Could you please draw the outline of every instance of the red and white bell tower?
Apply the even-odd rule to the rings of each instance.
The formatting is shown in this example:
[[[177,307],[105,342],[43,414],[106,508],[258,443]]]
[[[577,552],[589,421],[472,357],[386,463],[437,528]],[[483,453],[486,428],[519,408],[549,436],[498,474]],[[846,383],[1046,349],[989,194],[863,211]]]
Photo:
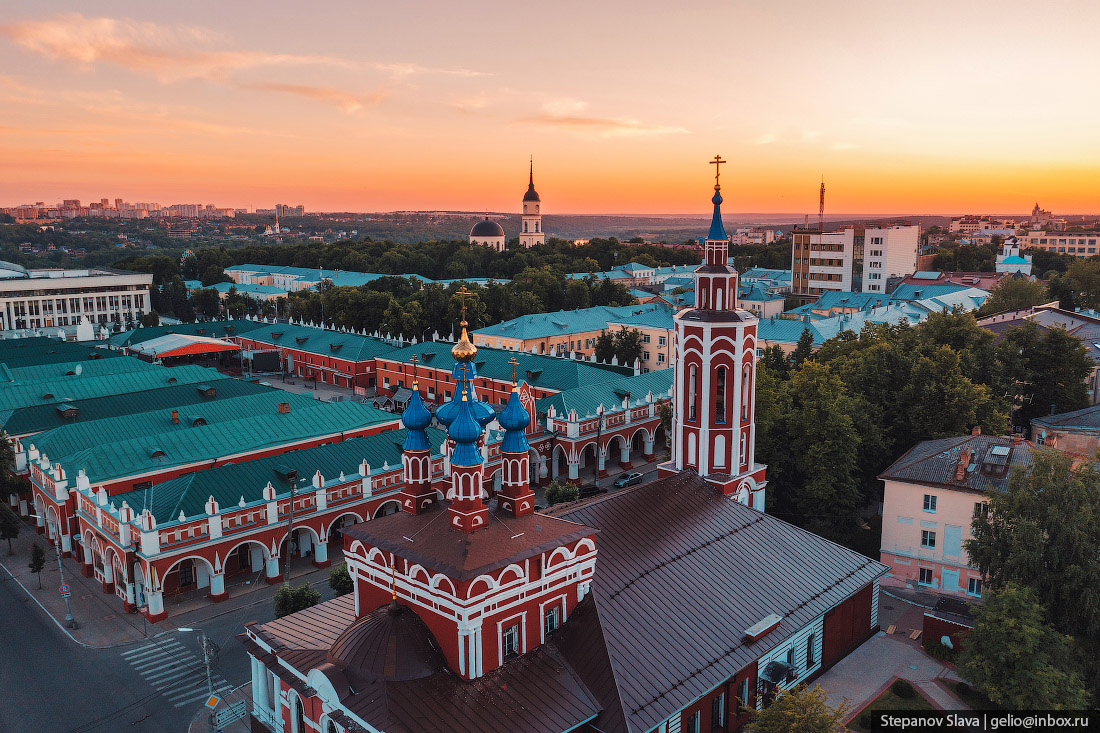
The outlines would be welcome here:
[[[725,493],[735,495],[738,500],[763,512],[766,466],[755,462],[755,396],[757,317],[737,306],[738,272],[728,264],[729,239],[722,224],[719,168],[725,161],[717,156],[710,162],[716,166],[712,221],[706,241],[703,263],[695,270],[695,307],[675,315],[675,387],[672,426],[673,439],[672,460],[660,468],[665,475],[686,469],[694,470]]]

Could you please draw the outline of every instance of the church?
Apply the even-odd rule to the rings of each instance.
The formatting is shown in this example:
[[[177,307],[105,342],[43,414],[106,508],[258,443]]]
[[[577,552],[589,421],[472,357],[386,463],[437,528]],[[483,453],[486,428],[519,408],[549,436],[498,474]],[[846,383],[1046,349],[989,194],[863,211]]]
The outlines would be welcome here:
[[[530,163],[529,178],[529,186],[523,197],[519,239],[521,246],[528,248],[545,243],[545,234],[542,227],[541,200],[533,185],[533,158]],[[479,221],[472,227],[468,239],[470,244],[489,246],[501,252],[506,248],[506,237],[503,227],[486,215],[483,220]]]
[[[660,733],[735,731],[783,691],[820,674],[876,632],[878,587],[885,565],[763,513],[766,467],[754,461],[756,317],[737,306],[737,272],[729,267],[717,167],[704,263],[695,272],[697,306],[676,315],[672,455],[655,481],[537,512],[530,480],[527,428],[533,416],[523,403],[518,379],[500,415],[479,398],[478,357],[465,328],[452,350],[454,394],[434,415],[447,431],[451,460],[442,479],[430,473],[432,415],[424,406],[414,373],[411,401],[403,413],[401,511],[344,529],[344,555],[355,586],[352,593],[271,622],[247,624],[243,640],[251,658],[253,718],[273,730],[294,733],[477,731]],[[495,419],[504,434],[499,453],[505,469],[500,489],[492,498],[485,484],[485,427]]]

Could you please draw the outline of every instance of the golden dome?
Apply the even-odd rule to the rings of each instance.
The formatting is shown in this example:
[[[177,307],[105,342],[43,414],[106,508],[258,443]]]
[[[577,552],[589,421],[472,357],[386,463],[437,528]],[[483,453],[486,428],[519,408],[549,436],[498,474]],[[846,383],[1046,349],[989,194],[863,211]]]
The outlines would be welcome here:
[[[460,322],[461,329],[461,335],[459,341],[452,347],[451,352],[456,361],[461,362],[471,362],[477,354],[477,350],[470,340],[467,331],[467,322],[464,320]]]

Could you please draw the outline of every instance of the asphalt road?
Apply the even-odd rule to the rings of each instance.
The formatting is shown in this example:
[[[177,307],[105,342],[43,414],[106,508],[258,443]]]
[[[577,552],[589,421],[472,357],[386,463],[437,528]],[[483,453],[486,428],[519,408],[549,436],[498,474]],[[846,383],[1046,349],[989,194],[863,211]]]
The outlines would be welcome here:
[[[146,642],[105,650],[83,648],[71,640],[47,617],[6,574],[0,571],[0,676],[0,732],[32,731],[44,733],[127,732],[171,733],[185,731],[205,699],[206,681],[199,634],[175,631],[160,634]],[[220,689],[231,689],[250,681],[250,662],[237,637],[246,621],[270,621],[274,616],[270,595],[255,604],[205,621],[200,626],[220,648],[211,670]],[[318,586],[327,600],[332,594],[325,584]]]

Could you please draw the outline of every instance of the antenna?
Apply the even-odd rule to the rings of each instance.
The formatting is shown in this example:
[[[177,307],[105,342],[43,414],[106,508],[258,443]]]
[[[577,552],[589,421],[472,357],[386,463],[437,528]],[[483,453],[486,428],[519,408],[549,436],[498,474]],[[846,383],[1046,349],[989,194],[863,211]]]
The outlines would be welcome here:
[[[821,249],[823,238],[823,215],[825,203],[825,185],[824,185],[823,176],[820,187],[819,202],[819,235],[818,240],[819,250]]]

